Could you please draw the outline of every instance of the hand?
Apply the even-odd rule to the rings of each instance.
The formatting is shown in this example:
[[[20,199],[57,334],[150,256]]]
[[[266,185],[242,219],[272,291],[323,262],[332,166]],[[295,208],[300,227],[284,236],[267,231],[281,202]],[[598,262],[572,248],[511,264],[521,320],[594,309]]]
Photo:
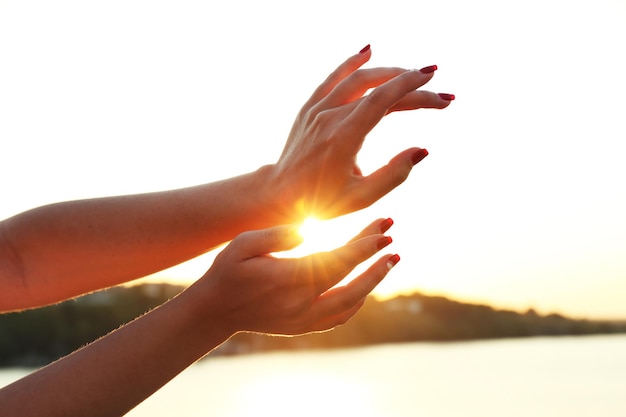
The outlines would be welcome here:
[[[316,90],[298,114],[283,152],[275,167],[275,177],[278,181],[278,198],[284,202],[283,206],[295,210],[295,220],[311,215],[321,218],[331,218],[367,207],[403,182],[408,176],[413,166],[429,154],[425,149],[411,148],[399,153],[386,165],[368,176],[364,176],[356,163],[356,158],[366,136],[386,114],[396,111],[424,108],[446,108],[455,96],[448,94],[437,94],[425,91],[415,91],[432,79],[436,66],[427,67],[420,70],[408,70],[400,68],[387,68],[359,69],[372,55],[368,47],[361,52],[351,57],[336,69]],[[369,95],[363,96],[370,88],[374,88]]]
[[[194,286],[206,293],[204,304],[214,318],[218,317],[223,326],[228,328],[227,332],[250,331],[274,334],[292,335],[327,330],[344,323],[355,314],[363,304],[367,296],[399,260],[398,255],[385,255],[360,275],[344,286],[335,287],[351,270],[389,244],[391,239],[383,235],[390,225],[389,220],[376,220],[344,246],[332,251],[319,253],[301,258],[275,258],[270,253],[291,249],[299,244],[302,239],[294,226],[280,226],[268,229],[246,232],[235,238],[217,257],[211,268]]]

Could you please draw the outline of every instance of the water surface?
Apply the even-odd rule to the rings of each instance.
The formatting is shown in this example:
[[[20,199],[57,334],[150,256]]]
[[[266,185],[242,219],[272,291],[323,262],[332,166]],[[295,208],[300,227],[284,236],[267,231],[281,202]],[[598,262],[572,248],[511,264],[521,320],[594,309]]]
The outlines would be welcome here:
[[[282,352],[230,357],[211,357],[191,367],[130,413],[130,417],[201,416],[324,416],[397,417],[414,416],[479,416],[483,417],[542,416],[626,416],[626,335],[548,338],[516,339],[454,343],[415,343],[318,352]],[[0,374],[0,384],[4,385],[25,372],[4,370]]]

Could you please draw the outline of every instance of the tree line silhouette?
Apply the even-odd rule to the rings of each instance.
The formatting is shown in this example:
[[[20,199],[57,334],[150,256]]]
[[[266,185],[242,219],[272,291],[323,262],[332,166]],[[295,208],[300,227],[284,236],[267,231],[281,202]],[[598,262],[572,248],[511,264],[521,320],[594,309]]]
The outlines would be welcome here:
[[[531,309],[524,313],[495,309],[489,306],[463,303],[443,298],[414,293],[383,301],[371,297],[359,313],[348,323],[332,331],[296,337],[275,337],[249,333],[239,333],[219,348],[212,354],[235,354],[273,350],[340,348],[386,343],[425,341],[458,341],[480,339],[539,336],[626,333],[626,322],[597,321],[572,319],[558,314],[540,315]],[[165,284],[145,284],[131,287],[117,287],[44,308],[0,315],[0,367],[19,366],[40,366],[62,357],[117,328],[178,294],[184,287]]]

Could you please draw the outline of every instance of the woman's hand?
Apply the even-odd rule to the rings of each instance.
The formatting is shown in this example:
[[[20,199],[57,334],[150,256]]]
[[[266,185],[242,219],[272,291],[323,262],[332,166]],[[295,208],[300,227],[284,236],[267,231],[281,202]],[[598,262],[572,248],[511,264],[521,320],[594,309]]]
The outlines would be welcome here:
[[[178,296],[102,338],[0,390],[0,400],[3,416],[122,416],[183,370],[239,331],[253,331],[277,334],[295,334],[326,330],[345,322],[358,310],[367,295],[399,259],[396,255],[385,255],[349,284],[338,288],[334,286],[353,268],[391,242],[383,233],[391,226],[392,221],[380,219],[374,222],[344,246],[333,251],[295,259],[273,258],[271,252],[289,249],[298,244],[301,238],[293,227],[283,226],[243,233],[234,239],[219,255],[205,276]]]
[[[332,251],[319,253],[301,258],[276,258],[270,253],[292,249],[303,240],[294,226],[280,226],[268,229],[246,232],[235,238],[217,257],[213,265],[203,278],[187,291],[199,290],[205,293],[203,305],[210,311],[210,317],[219,317],[219,322],[231,333],[246,331],[290,335],[327,330],[344,323],[355,314],[363,304],[366,297],[400,259],[397,255],[386,255],[374,262],[372,266],[345,286],[335,286],[358,265],[392,242],[390,238],[382,234],[391,226],[390,220],[376,220],[344,246]]]
[[[321,218],[331,218],[367,207],[403,182],[408,176],[413,166],[428,154],[425,149],[411,148],[399,153],[387,165],[364,177],[356,162],[356,157],[367,135],[386,114],[396,111],[424,108],[446,108],[455,97],[449,94],[439,94],[416,90],[432,78],[436,66],[425,67],[420,70],[408,70],[401,68],[387,68],[359,69],[371,56],[371,50],[367,47],[359,53],[351,57],[338,67],[316,90],[300,111],[293,126],[282,155],[274,167],[274,179],[277,183],[278,197],[286,208],[294,211],[296,220],[311,215]],[[363,96],[369,89],[373,89],[370,94]]]

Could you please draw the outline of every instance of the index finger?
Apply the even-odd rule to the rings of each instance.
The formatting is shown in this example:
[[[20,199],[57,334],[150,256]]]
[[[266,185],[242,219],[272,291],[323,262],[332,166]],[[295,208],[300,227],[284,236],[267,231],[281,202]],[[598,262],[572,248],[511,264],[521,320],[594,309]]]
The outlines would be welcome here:
[[[369,133],[389,111],[392,107],[407,95],[428,82],[433,76],[432,72],[425,72],[423,68],[422,70],[409,70],[386,82],[373,90],[369,95],[365,96],[349,115],[345,117],[342,123],[342,130],[347,134],[344,136],[360,142],[367,133]]]
[[[357,241],[368,236],[375,234],[380,234],[384,233],[392,226],[394,222],[391,218],[381,218],[372,222],[357,235],[350,239],[347,243],[352,243]]]
[[[319,85],[307,102],[305,103],[304,108],[307,109],[315,104],[328,95],[338,84],[368,61],[371,56],[371,51],[368,45],[358,53],[350,57],[335,69],[327,78],[323,83]]]

